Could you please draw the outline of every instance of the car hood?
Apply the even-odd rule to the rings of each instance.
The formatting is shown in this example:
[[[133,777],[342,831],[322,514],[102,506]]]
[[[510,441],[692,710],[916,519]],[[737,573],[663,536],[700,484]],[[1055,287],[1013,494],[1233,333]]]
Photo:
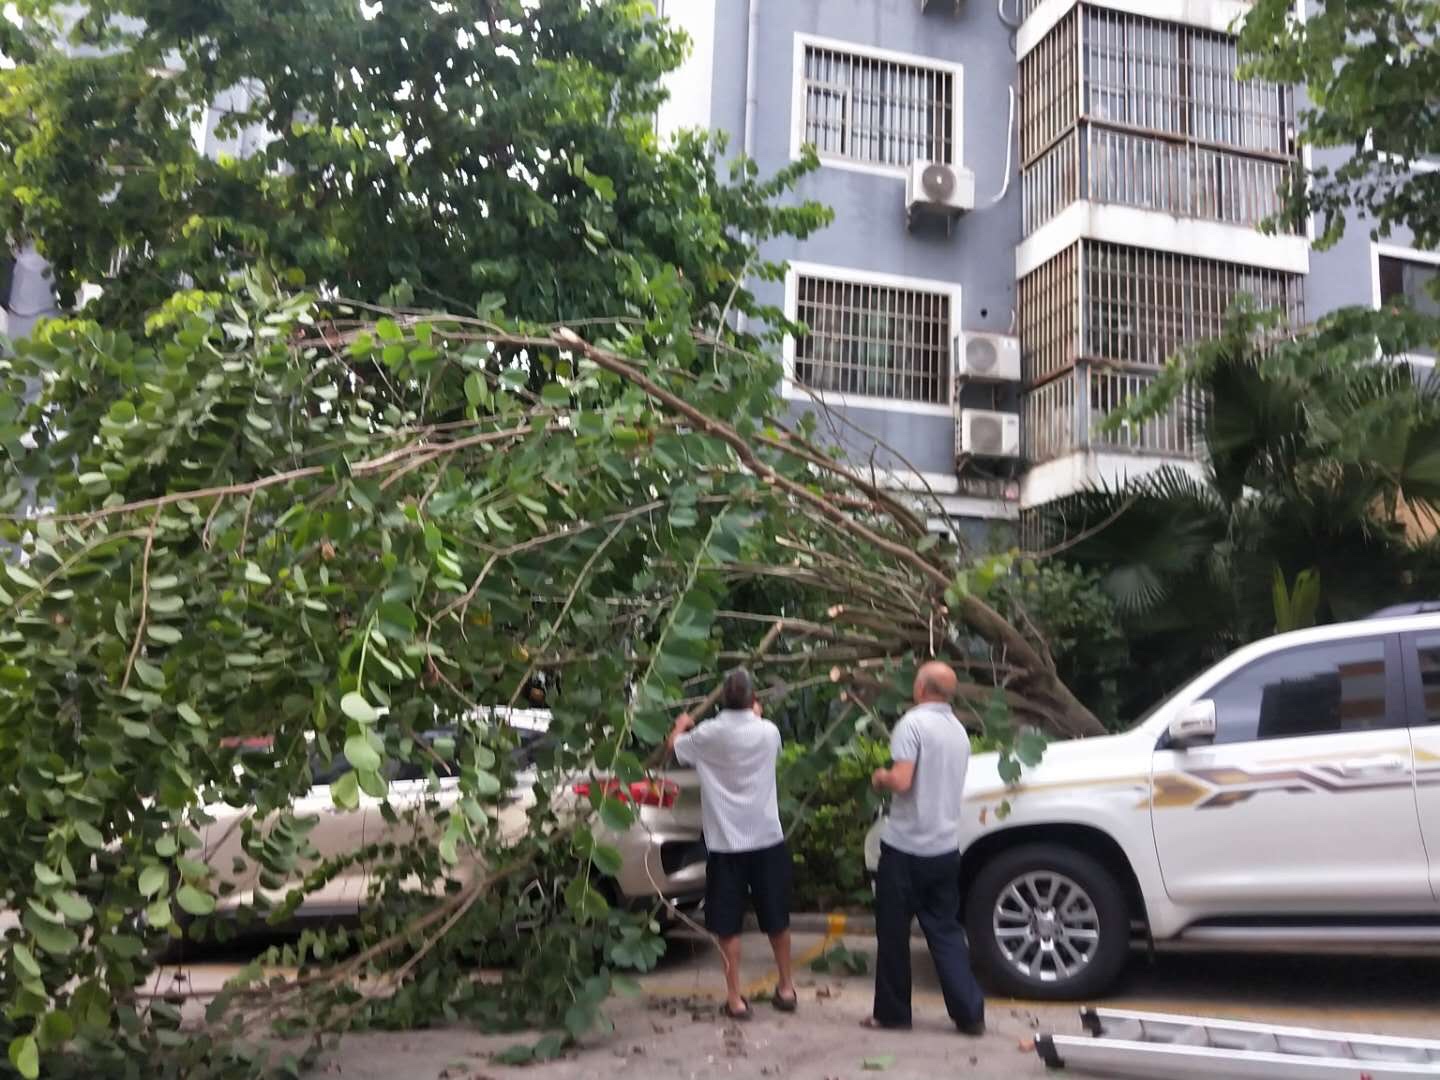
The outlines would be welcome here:
[[[1130,732],[1124,734],[1054,742],[1047,746],[1041,762],[1033,767],[1024,768],[1016,785],[1007,785],[999,775],[1000,754],[991,752],[977,755],[971,761],[966,780],[966,801],[1014,798],[1027,792],[1068,785],[1081,780],[1100,782],[1147,773],[1153,741],[1144,733]]]

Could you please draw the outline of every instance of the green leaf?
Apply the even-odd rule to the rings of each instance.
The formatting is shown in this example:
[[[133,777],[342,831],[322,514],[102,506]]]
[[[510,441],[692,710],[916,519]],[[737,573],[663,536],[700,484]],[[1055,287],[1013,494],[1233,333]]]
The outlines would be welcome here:
[[[490,396],[488,386],[484,377],[479,372],[471,372],[467,377],[464,383],[464,390],[467,401],[471,406],[477,407],[487,404]]]
[[[142,870],[138,879],[138,889],[144,897],[152,897],[161,891],[166,885],[169,879],[169,872],[164,866],[152,865]]]
[[[381,757],[370,744],[369,739],[363,734],[357,734],[347,739],[344,746],[344,756],[355,769],[364,772],[374,772],[378,770],[381,764]]]
[[[39,1074],[39,1051],[36,1037],[32,1034],[14,1039],[9,1045],[8,1052],[11,1063],[25,1080],[34,1080]]]
[[[216,904],[214,897],[190,884],[184,884],[176,891],[175,898],[182,909],[189,914],[195,916],[203,916],[211,914],[215,910]]]
[[[164,689],[166,685],[166,679],[162,670],[145,660],[137,657],[134,664],[135,673],[143,684],[149,688],[157,690]]]
[[[502,789],[499,779],[487,771],[478,771],[475,775],[474,790],[476,794],[482,797],[488,797],[496,794]]]
[[[575,877],[565,891],[566,903],[573,913],[583,922],[602,917],[608,912],[609,906],[602,895],[583,877]]]
[[[181,719],[192,726],[199,727],[204,726],[204,721],[196,711],[189,704],[183,703],[177,707],[177,712]]]
[[[608,845],[596,844],[591,851],[591,857],[594,863],[603,873],[613,877],[618,875],[623,865],[622,856],[617,849]]]
[[[13,955],[18,965],[31,977],[38,978],[42,977],[42,970],[38,962],[26,944],[17,941],[11,947]]]
[[[519,1066],[530,1064],[535,1060],[534,1048],[527,1044],[514,1044],[494,1054],[493,1059],[497,1064]]]
[[[182,634],[180,630],[168,625],[151,623],[147,628],[147,636],[158,643],[166,645],[173,645],[179,643],[182,639]]]
[[[120,426],[128,426],[136,421],[137,415],[135,407],[127,400],[122,399],[113,403],[108,412],[109,419]]]
[[[40,1039],[48,1049],[62,1046],[73,1037],[75,1030],[74,1022],[64,1010],[54,1010],[46,1014],[41,1022]]]
[[[891,1067],[896,1059],[894,1054],[883,1054],[863,1058],[862,1067],[865,1071],[884,1071]]]
[[[168,899],[161,897],[145,908],[145,916],[149,925],[158,930],[162,930],[168,927],[173,921],[173,916]]]
[[[595,1021],[596,1011],[591,1007],[578,1003],[574,1003],[567,1008],[563,1021],[566,1030],[572,1039],[578,1040],[591,1029]]]
[[[330,794],[335,805],[345,810],[355,810],[359,804],[359,780],[354,772],[350,771],[343,775],[330,785]]]
[[[72,953],[79,945],[79,939],[73,930],[37,919],[26,918],[25,924],[42,950],[53,955],[63,956]]]
[[[622,833],[628,830],[634,822],[636,817],[633,807],[629,804],[621,801],[617,798],[610,796],[602,799],[599,808],[599,816],[606,827],[618,833]]]
[[[40,583],[18,566],[12,563],[7,563],[5,567],[7,575],[19,585],[29,589],[40,589]]]
[[[34,874],[38,883],[44,886],[52,886],[57,885],[62,881],[62,877],[57,873],[42,863],[36,862],[33,867]]]
[[[371,724],[379,719],[379,712],[360,693],[352,691],[343,696],[340,703],[341,710],[349,718],[359,723],[366,724]]]
[[[388,787],[386,780],[378,771],[369,770],[365,771],[357,771],[351,774],[355,776],[358,786],[363,793],[377,799],[382,799],[387,795]]]
[[[388,317],[383,317],[376,322],[375,331],[381,340],[389,342],[397,341],[403,339],[403,332],[396,322]]]
[[[106,845],[102,835],[96,827],[88,822],[81,820],[75,820],[74,825],[77,836],[86,846],[99,851]]]
[[[1021,775],[1021,765],[1014,757],[1007,754],[1002,754],[997,765],[997,771],[1004,784],[1013,785],[1017,783]]]
[[[253,561],[247,561],[244,576],[245,580],[250,583],[261,586],[268,586],[272,584],[271,578]]]
[[[1043,734],[1032,729],[1028,729],[1019,735],[1016,741],[1014,750],[1015,755],[1025,767],[1034,767],[1040,763],[1047,745],[1047,741]]]
[[[94,915],[93,907],[87,900],[75,893],[67,891],[55,892],[51,898],[55,906],[65,918],[72,922],[81,923],[89,921]]]
[[[557,383],[552,382],[545,385],[542,390],[541,397],[543,404],[552,408],[562,408],[568,405],[570,400],[570,393],[567,388]]]

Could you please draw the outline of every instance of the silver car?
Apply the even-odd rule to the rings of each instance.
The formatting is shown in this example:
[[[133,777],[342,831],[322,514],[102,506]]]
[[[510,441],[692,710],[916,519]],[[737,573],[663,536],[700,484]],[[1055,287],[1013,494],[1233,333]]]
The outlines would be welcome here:
[[[240,822],[251,810],[222,804],[206,808],[214,821],[204,831],[206,861],[215,876],[214,885],[229,884],[234,890],[217,900],[219,910],[233,910],[261,898],[277,905],[323,860],[335,859],[390,840],[401,845],[417,831],[433,828],[437,815],[459,799],[459,777],[452,775],[429,776],[419,765],[392,763],[387,766],[388,791],[385,800],[362,795],[357,809],[343,810],[331,798],[331,788],[351,767],[338,753],[333,760],[312,759],[313,787],[293,805],[296,814],[311,824],[307,835],[317,858],[298,865],[283,881],[263,877],[259,865],[242,848]],[[632,827],[619,834],[596,819],[589,824],[597,841],[619,850],[622,864],[614,878],[598,878],[597,887],[613,903],[635,908],[652,907],[662,900],[662,922],[679,910],[698,907],[704,892],[706,851],[702,835],[699,784],[694,770],[674,769],[630,785],[599,775],[569,778],[560,783],[551,797],[563,818],[589,813],[592,786],[639,809]],[[497,813],[501,837],[519,838],[529,826],[527,812],[535,803],[534,786],[541,778],[534,759],[549,726],[548,712],[513,710],[504,717],[520,739],[515,753],[516,783]],[[302,919],[358,914],[369,896],[370,866],[358,859],[308,894],[295,914]],[[456,875],[463,879],[479,870],[478,864],[457,868]],[[394,811],[394,823],[387,821],[381,807],[387,800]],[[261,824],[262,836],[276,826],[273,820]]]

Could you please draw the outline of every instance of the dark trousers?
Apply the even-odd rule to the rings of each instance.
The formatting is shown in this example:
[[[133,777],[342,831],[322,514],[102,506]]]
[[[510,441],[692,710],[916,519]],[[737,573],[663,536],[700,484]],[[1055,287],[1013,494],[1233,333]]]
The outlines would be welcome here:
[[[918,917],[934,962],[949,1015],[956,1024],[973,1024],[984,1019],[984,997],[970,969],[968,944],[959,921],[959,852],[930,857],[914,856],[882,844],[876,887],[877,958],[873,1017],[884,1025],[908,1025],[911,1021],[911,964],[910,931],[912,919]]]

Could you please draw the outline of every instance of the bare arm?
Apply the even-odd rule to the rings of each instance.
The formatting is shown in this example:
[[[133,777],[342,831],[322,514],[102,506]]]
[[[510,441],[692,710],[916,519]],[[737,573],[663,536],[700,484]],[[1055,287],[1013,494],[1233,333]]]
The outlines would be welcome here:
[[[876,791],[898,793],[908,792],[913,785],[916,762],[911,761],[896,761],[891,767],[877,769],[872,775],[872,785]]]
[[[675,743],[683,735],[694,727],[694,720],[688,713],[682,713],[676,720],[667,738],[665,745],[665,755],[673,754]]]

